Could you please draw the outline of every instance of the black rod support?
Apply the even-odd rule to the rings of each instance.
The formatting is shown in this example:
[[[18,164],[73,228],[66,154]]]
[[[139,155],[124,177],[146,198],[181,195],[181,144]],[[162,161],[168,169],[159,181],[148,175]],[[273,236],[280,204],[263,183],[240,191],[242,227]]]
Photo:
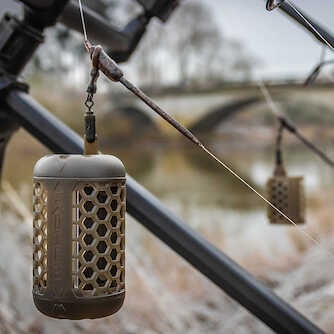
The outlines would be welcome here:
[[[296,7],[301,14],[306,18],[306,20],[287,2],[282,2],[284,3],[280,4],[279,9],[282,11],[302,26],[310,32],[311,32],[314,37],[321,42],[321,43],[326,44],[319,36],[310,26],[307,22],[307,21],[313,25],[313,26],[330,45],[334,48],[334,38],[333,34],[330,33],[324,28],[317,23],[310,17],[301,10],[300,9]]]
[[[51,7],[55,1],[56,0],[42,0],[44,1],[38,0],[21,0],[19,1],[30,7],[39,10],[43,10]]]
[[[20,74],[28,62],[30,61],[39,45],[44,41],[44,37],[42,32],[28,25],[11,15],[7,14],[3,16],[0,22],[0,67],[1,71],[5,71],[13,76]]]
[[[222,252],[215,247],[167,209],[160,201],[135,181],[131,176],[127,176],[127,209],[128,213],[204,275],[276,332],[281,333],[296,333],[300,334],[323,333],[319,328],[248,273]],[[14,90],[9,93],[6,99],[9,113],[30,133],[51,150],[57,153],[79,154],[83,153],[83,142],[82,138],[31,98],[28,94]]]
[[[97,43],[107,46],[109,48],[117,50],[126,50],[128,47],[128,36],[121,31],[116,27],[111,24],[106,18],[95,12],[86,6],[83,7],[85,20],[86,24],[89,29],[88,33],[90,39]],[[67,26],[67,27],[76,31],[82,33],[83,30],[78,1],[69,1],[62,14],[60,17],[60,22]]]
[[[97,44],[101,44],[104,46],[117,62],[123,62],[129,59],[129,58],[135,50],[138,44],[142,38],[145,32],[150,19],[145,13],[141,14],[134,18],[122,29],[116,27],[105,17],[95,12],[87,6],[83,6],[84,15],[86,24],[89,29],[88,34],[90,40]],[[69,1],[60,18],[60,21],[69,28],[75,30],[80,33],[82,33],[83,29],[80,15],[78,1]]]

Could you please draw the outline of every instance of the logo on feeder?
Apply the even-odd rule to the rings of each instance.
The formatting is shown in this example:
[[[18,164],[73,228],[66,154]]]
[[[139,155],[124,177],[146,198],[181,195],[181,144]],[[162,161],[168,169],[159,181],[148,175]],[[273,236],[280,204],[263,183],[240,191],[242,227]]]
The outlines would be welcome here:
[[[66,310],[63,304],[54,304],[53,311],[56,314],[63,314],[67,311]]]
[[[65,260],[64,245],[64,239],[62,233],[62,220],[61,213],[64,209],[62,204],[64,192],[57,184],[55,192],[54,203],[54,210],[52,213],[52,227],[54,231],[54,242],[53,267],[53,278],[55,283],[54,288],[56,295],[60,296],[64,295],[64,290],[63,283],[64,281],[63,272]]]

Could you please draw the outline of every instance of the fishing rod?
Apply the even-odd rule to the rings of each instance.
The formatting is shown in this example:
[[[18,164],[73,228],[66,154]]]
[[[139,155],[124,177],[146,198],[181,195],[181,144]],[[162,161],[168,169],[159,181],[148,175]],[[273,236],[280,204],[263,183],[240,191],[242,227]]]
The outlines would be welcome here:
[[[160,107],[140,89],[124,77],[124,73],[120,68],[105,52],[101,46],[92,46],[90,42],[86,39],[85,44],[86,48],[90,55],[93,67],[91,74],[91,81],[87,89],[88,95],[86,102],[91,103],[93,96],[97,90],[96,85],[99,69],[112,81],[119,82],[144,102],[148,106],[165,120],[184,136],[197,146],[209,154],[216,160],[218,159],[213,156],[212,152],[208,152],[208,148],[189,130],[172,117]],[[284,128],[294,135],[305,145],[321,158],[325,162],[332,167],[334,167],[334,162],[323,152],[305,137],[298,129],[296,125],[283,114],[274,110],[273,113],[277,118]],[[274,104],[267,90],[264,94],[266,98],[272,101],[268,104]],[[94,134],[92,134],[92,138],[94,138]]]
[[[156,236],[223,290],[261,320],[264,324],[277,331],[285,331],[315,333],[323,332],[309,320],[273,293],[267,288],[207,241],[169,211],[151,194],[129,176],[127,176],[127,211]],[[16,26],[6,18],[2,21],[2,31],[8,31],[2,36],[4,46],[1,50],[5,56],[1,64],[4,70],[2,81],[3,85],[3,119],[10,121],[15,115],[15,125],[19,124],[47,146],[50,150],[63,154],[72,154],[81,155],[83,146],[81,138],[30,97],[20,85],[14,81],[16,77],[31,57],[37,46],[31,42],[34,24],[39,24],[37,33],[54,24],[62,9],[57,6],[53,6],[47,16],[33,11],[34,22],[18,21]],[[51,230],[48,230],[48,237],[57,226],[59,221],[53,212],[49,212]],[[50,281],[53,272],[59,273],[52,264],[48,264],[47,276]],[[60,311],[65,310],[58,300],[50,306]],[[66,255],[68,261],[64,267],[69,268],[71,261],[71,251],[67,248]],[[95,298],[91,306],[96,309],[96,302],[103,302],[104,298]],[[60,246],[55,243],[57,257],[63,257],[64,253],[58,251]],[[68,217],[68,227],[72,225],[72,213]],[[50,196],[48,203],[53,204],[55,198]],[[59,237],[58,242],[63,243],[64,239]],[[66,282],[73,285],[70,277]],[[16,55],[20,55],[21,59],[17,61]],[[72,240],[67,239],[70,248]],[[53,295],[53,291],[48,285],[48,289]],[[52,248],[48,247],[47,252],[51,252]],[[61,280],[63,287],[66,280]],[[64,210],[60,206],[60,214]],[[44,1],[34,1],[38,4]],[[26,39],[27,33],[31,39]],[[80,170],[86,169],[81,165]],[[108,221],[108,228],[112,221]],[[49,255],[50,260],[55,258]],[[70,198],[66,203],[70,204]]]
[[[334,37],[323,28],[312,20],[310,17],[305,14],[298,8],[289,0],[267,0],[266,5],[266,9],[269,11],[279,8],[304,27],[316,37],[324,46],[329,48],[332,51],[334,51]],[[325,48],[324,48],[322,53],[320,62],[316,66],[307,77],[304,83],[304,87],[310,85],[315,81],[319,74],[322,68],[327,65],[334,63],[334,60],[324,60],[324,54]]]
[[[319,24],[315,23],[313,19],[307,15],[303,13],[303,11],[296,6],[289,0],[267,0],[266,4],[266,8],[269,12],[275,9],[279,9],[290,17],[306,29],[319,41],[325,45],[329,47],[329,49],[334,50],[334,36],[321,26]]]
[[[319,240],[318,240],[301,228],[298,224],[251,185],[239,175],[233,169],[220,159],[191,132],[149,98],[146,94],[127,79],[125,77],[123,72],[117,64],[106,53],[100,45],[94,46],[85,38],[85,46],[90,56],[92,64],[91,77],[87,90],[87,98],[85,104],[88,108],[88,113],[85,118],[90,121],[86,123],[86,136],[90,133],[88,142],[94,147],[94,142],[96,137],[95,132],[95,117],[91,108],[94,104],[94,95],[97,91],[97,81],[100,70],[107,78],[113,82],[119,82],[139,98],[154,111],[164,119],[180,133],[207,154],[220,165],[223,167],[260,198],[270,207],[284,218],[291,224],[299,229],[300,233],[317,245],[321,247]],[[334,258],[334,254],[325,249],[329,256]],[[285,125],[293,129],[290,123],[286,122]],[[301,140],[306,138],[300,137]]]
[[[239,175],[226,163],[219,158],[190,131],[160,107],[141,90],[128,80],[121,69],[117,64],[103,49],[101,45],[93,45],[88,38],[83,9],[82,8],[81,0],[78,0],[79,4],[84,36],[84,45],[90,57],[92,68],[90,74],[90,81],[87,90],[87,98],[85,104],[88,109],[85,115],[85,146],[85,150],[88,154],[91,148],[94,151],[96,147],[95,120],[95,116],[92,108],[94,104],[94,95],[97,91],[97,82],[100,70],[110,81],[120,83],[135,95],[154,111],[171,125],[176,130],[198,147],[221,166],[223,167],[260,198],[272,209],[284,218],[289,223],[298,228],[300,226],[279,208],[258,191],[250,184]],[[303,229],[298,229],[304,236],[315,244],[321,247],[320,241],[315,238]],[[334,255],[326,249],[324,249],[329,256],[334,258]]]
[[[334,51],[334,40],[325,30],[315,23],[300,10],[289,0],[267,0],[266,5],[266,9],[269,11],[279,8],[285,10],[290,9],[289,14],[306,28],[320,41],[332,51]],[[261,81],[259,85],[262,92],[272,112],[277,118],[284,128],[294,135],[305,145],[321,158],[326,163],[332,167],[334,167],[334,162],[323,152],[318,148],[304,136],[300,132],[297,128],[285,115],[278,111],[269,92]],[[313,70],[303,84],[306,86],[313,83],[319,74],[322,67],[333,63],[334,60],[324,61],[325,53],[325,49],[323,49],[319,63]],[[293,10],[293,14],[291,13],[291,9]]]
[[[326,164],[333,168],[334,166],[334,161],[329,157],[320,149],[301,133],[297,126],[285,115],[279,110],[272,97],[268,90],[262,81],[259,82],[259,87],[266,101],[270,111],[275,116],[282,127],[293,135],[298,139],[308,148],[314,153],[320,157]]]

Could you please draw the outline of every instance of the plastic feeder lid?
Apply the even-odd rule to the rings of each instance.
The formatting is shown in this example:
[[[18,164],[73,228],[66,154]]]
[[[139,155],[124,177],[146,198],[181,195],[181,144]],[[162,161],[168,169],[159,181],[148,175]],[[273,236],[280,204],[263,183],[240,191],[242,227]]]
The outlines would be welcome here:
[[[124,178],[126,175],[123,163],[117,158],[111,155],[104,155],[49,155],[42,158],[36,163],[33,173],[34,177],[47,178],[83,179],[85,178],[89,179],[96,178],[100,179],[117,178]]]

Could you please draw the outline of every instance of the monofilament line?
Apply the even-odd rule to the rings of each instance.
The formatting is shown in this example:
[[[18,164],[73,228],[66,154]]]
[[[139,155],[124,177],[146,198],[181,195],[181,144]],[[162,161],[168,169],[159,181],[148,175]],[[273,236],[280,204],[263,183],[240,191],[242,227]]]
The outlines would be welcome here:
[[[321,243],[316,239],[306,232],[297,224],[266,198],[234,171],[234,170],[221,160],[213,153],[193,134],[190,131],[157,105],[142,91],[126,79],[124,77],[119,81],[127,88],[144,102],[148,106],[162,117],[185,137],[189,139],[193,143],[204,151],[212,158],[217,162],[247,187],[267,204],[271,207],[286,219],[290,223],[299,229],[304,236],[315,244],[321,247]],[[265,93],[267,102],[271,104],[271,107],[275,110],[275,114],[279,114],[278,109],[271,97],[269,93],[262,84],[264,94]],[[329,255],[334,258],[334,254],[325,250]]]
[[[268,91],[264,84],[262,80],[260,80],[258,81],[259,87],[262,93],[265,98],[266,102],[270,108],[271,111],[277,116],[279,116],[280,112],[278,109],[277,105],[276,105]]]
[[[234,171],[225,163],[217,157],[208,149],[204,146],[201,146],[201,148],[230,173],[234,176],[247,187],[259,197],[267,204],[270,206],[287,220],[293,225],[300,229],[300,230],[308,239],[314,243],[319,246],[320,245],[321,247],[321,243],[316,239],[302,229],[301,229],[299,225],[297,224],[290,218],[279,209],[260,193],[246,181]],[[334,254],[330,253],[329,254],[334,258]]]
[[[253,192],[267,204],[269,205],[289,222],[293,225],[300,229],[303,234],[316,245],[321,245],[319,241],[300,228],[300,226],[296,223],[260,193],[226,164],[215,155],[194,135],[185,127],[177,121],[153,102],[146,94],[124,78],[123,78],[121,82],[147,105],[154,111],[156,112],[166,120],[177,130],[184,136],[186,137],[193,143],[203,150],[212,158],[222,166]],[[267,102],[270,103],[272,108],[275,112],[275,114],[279,114],[277,107],[271,97],[268,91],[267,92],[262,82],[263,93],[267,96],[266,97]],[[333,257],[334,259],[334,254],[329,253]]]
[[[79,4],[81,18],[83,30],[85,41],[89,40],[88,39],[87,33],[85,20],[84,15],[83,8],[81,0],[78,0]]]

